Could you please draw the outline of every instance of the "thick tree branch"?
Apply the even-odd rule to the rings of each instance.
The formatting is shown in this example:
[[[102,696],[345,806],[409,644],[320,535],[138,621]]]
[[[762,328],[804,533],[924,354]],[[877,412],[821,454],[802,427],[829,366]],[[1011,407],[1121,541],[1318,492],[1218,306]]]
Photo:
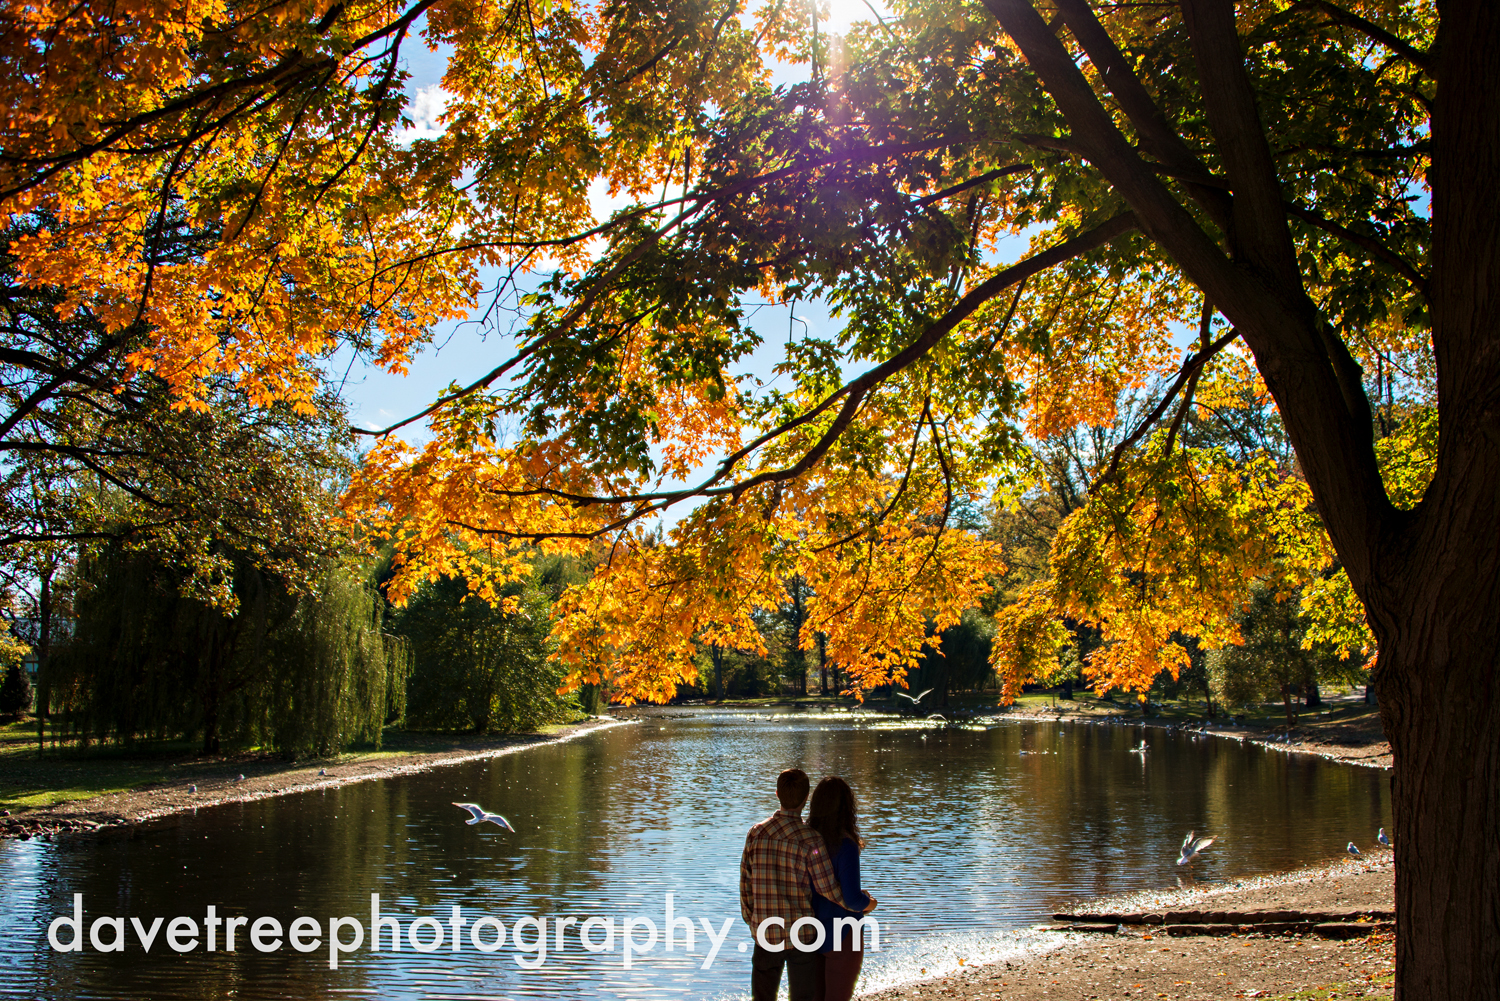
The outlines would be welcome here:
[[[722,460],[712,475],[698,485],[675,491],[606,496],[590,495],[542,487],[525,490],[497,490],[499,496],[548,496],[580,506],[631,504],[640,505],[623,517],[602,528],[583,534],[571,533],[557,537],[599,537],[690,497],[738,496],[759,485],[791,480],[815,466],[848,427],[868,394],[891,377],[914,364],[983,305],[1009,287],[1054,266],[1098,248],[1135,228],[1135,217],[1127,211],[1092,229],[1006,268],[973,288],[904,349],[827,396],[818,405],[766,432]],[[723,483],[739,464],[765,445],[825,415],[842,400],[843,404],[815,443],[793,465],[763,472],[736,483]],[[479,532],[498,534],[469,524],[463,526]]]
[[[1292,10],[1303,9],[1313,9],[1327,15],[1332,23],[1355,29],[1435,78],[1435,67],[1429,54],[1421,50],[1366,18],[1326,0],[1305,0],[1293,6]]]
[[[1143,232],[1167,252],[1245,338],[1277,403],[1339,552],[1357,589],[1367,583],[1377,548],[1396,514],[1385,492],[1375,457],[1368,413],[1349,405],[1343,364],[1323,339],[1325,323],[1306,295],[1294,267],[1290,281],[1277,281],[1272,274],[1286,266],[1275,228],[1286,234],[1286,215],[1273,170],[1237,167],[1253,190],[1242,192],[1238,178],[1233,178],[1237,224],[1243,215],[1251,232],[1239,234],[1241,241],[1256,244],[1263,261],[1243,264],[1229,258],[1171,193],[1118,129],[1087,80],[1028,0],[983,0],[1019,48],[1068,122],[1072,138],[1135,212]],[[1232,148],[1265,146],[1251,96],[1204,95],[1218,111],[1221,129],[1231,122],[1256,130],[1259,140],[1232,139]],[[1205,73],[1204,88],[1245,86],[1243,60],[1231,15],[1227,23],[1233,45],[1223,52],[1222,25],[1211,28],[1207,51],[1238,63],[1227,71]],[[1275,220],[1257,219],[1248,206],[1275,213]],[[1270,208],[1260,204],[1275,196]]]
[[[1057,0],[1059,9],[1073,35],[1083,47],[1134,127],[1146,153],[1174,170],[1188,185],[1190,194],[1222,229],[1229,229],[1231,198],[1212,181],[1212,172],[1186,143],[1160,110],[1086,0]]]
[[[1181,6],[1202,84],[1202,100],[1234,195],[1229,233],[1232,255],[1257,269],[1272,283],[1284,283],[1287,288],[1300,288],[1301,280],[1290,232],[1286,225],[1278,175],[1245,68],[1245,56],[1236,28],[1233,0],[1183,0]]]
[[[1030,171],[1035,168],[1030,164],[1016,164],[991,170],[960,183],[918,199],[914,204],[919,207],[925,207],[932,204],[975,187],[1000,178]]]
[[[1289,201],[1285,205],[1287,213],[1369,252],[1371,256],[1383,262],[1409,281],[1417,292],[1425,298],[1429,296],[1428,279],[1410,263],[1378,239],[1357,233],[1311,209]]]

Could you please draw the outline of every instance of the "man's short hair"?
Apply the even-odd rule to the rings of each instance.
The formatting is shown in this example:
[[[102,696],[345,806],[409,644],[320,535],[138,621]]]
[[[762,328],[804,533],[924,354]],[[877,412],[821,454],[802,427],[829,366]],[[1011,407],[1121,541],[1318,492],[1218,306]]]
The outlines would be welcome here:
[[[780,773],[777,782],[777,796],[783,808],[790,810],[800,809],[808,798],[810,786],[809,778],[801,769],[791,768]]]

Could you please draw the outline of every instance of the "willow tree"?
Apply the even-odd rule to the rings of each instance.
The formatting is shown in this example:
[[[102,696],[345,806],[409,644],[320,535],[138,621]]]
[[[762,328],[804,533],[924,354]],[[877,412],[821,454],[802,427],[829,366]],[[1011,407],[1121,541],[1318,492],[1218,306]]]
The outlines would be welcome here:
[[[76,741],[120,743],[199,737],[205,754],[220,754],[222,744],[269,747],[291,758],[334,754],[357,742],[380,745],[383,727],[403,711],[409,656],[404,642],[383,632],[384,601],[359,568],[336,563],[325,567],[312,584],[293,590],[242,555],[230,555],[229,591],[236,602],[231,610],[197,595],[191,569],[110,543],[86,555],[80,566],[81,587],[73,636],[57,650],[46,674],[54,708]]]
[[[883,21],[830,39],[803,5],[732,0],[505,5],[465,0],[354,4],[306,2],[267,10],[234,2],[189,10],[149,3],[107,16],[90,3],[32,7],[5,21],[0,82],[14,112],[0,138],[0,207],[41,227],[12,247],[20,275],[75,290],[62,309],[92,309],[107,335],[146,325],[128,365],[159,373],[190,407],[206,374],[229,372],[257,399],[306,399],[317,355],[344,339],[398,369],[435,321],[473,303],[475,263],[552,272],[529,287],[519,351],[424,412],[433,435],[418,447],[381,435],[346,502],[397,553],[396,600],[433,577],[465,574],[478,595],[500,601],[530,545],[596,552],[595,578],[564,596],[555,637],[575,681],[659,699],[692,674],[693,640],[752,649],[753,610],[785,603],[781,580],[799,576],[813,592],[802,631],[865,687],[915,664],[928,630],[956,623],[1001,560],[995,549],[952,525],[954,511],[993,487],[1026,488],[1030,439],[1110,421],[1122,386],[1164,386],[1058,535],[1047,576],[997,629],[993,650],[1012,690],[1044,659],[1061,616],[1098,626],[1103,641],[1087,666],[1097,684],[1137,685],[1183,661],[1176,634],[1209,648],[1236,643],[1247,578],[1309,590],[1331,636],[1379,651],[1373,677],[1396,754],[1398,990],[1404,998],[1494,998],[1500,990],[1500,720],[1496,692],[1499,454],[1496,327],[1500,8],[1483,0],[1106,4],[1077,0],[898,0]],[[1191,408],[1227,406],[1247,393],[1275,402],[1297,461],[1184,446],[1180,430]],[[426,40],[451,46],[443,136],[400,143],[399,51],[423,18]],[[733,374],[760,342],[750,310],[820,296],[845,316],[840,333],[788,337],[780,381],[762,387]],[[18,409],[68,383],[77,367],[42,360]],[[587,192],[600,179],[636,202],[596,226]],[[807,65],[807,81],[775,90],[766,83],[771,59]],[[642,525],[667,507],[697,504],[662,538]],[[157,251],[179,229],[198,242],[173,259]],[[1031,246],[1011,264],[1000,240],[1017,233]]]

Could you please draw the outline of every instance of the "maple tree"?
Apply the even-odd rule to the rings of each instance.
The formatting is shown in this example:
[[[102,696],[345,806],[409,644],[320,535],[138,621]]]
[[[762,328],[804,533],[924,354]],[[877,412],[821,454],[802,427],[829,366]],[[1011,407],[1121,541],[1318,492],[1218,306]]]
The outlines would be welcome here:
[[[379,435],[344,500],[351,520],[398,554],[390,595],[399,602],[428,580],[462,575],[487,600],[527,572],[526,547],[592,555],[596,576],[563,596],[553,638],[573,681],[658,700],[694,674],[695,642],[757,651],[752,609],[786,605],[785,580],[807,584],[803,646],[819,637],[858,690],[900,674],[985,591],[1005,554],[953,522],[963,504],[1021,494],[1036,477],[1032,441],[1113,421],[1122,388],[1164,389],[1060,529],[1046,571],[1000,619],[992,650],[1012,690],[1054,659],[1061,616],[1098,627],[1104,641],[1086,665],[1094,683],[1140,687],[1183,662],[1179,634],[1208,647],[1236,644],[1249,581],[1304,594],[1315,640],[1379,652],[1372,676],[1396,759],[1400,995],[1492,999],[1500,989],[1496,772],[1500,765],[1494,527],[1500,495],[1495,288],[1500,10],[1479,0],[1184,0],[1180,4],[902,0],[882,19],[831,39],[800,4],[699,1],[516,5],[435,2],[113,9],[14,2],[0,42],[9,112],[0,142],[0,196],[22,285],[68,290],[58,309],[95,315],[105,336],[85,357],[29,363],[37,384],[12,409],[24,416],[105,356],[164,381],[185,407],[204,406],[203,384],[227,372],[255,402],[313,407],[317,358],[343,343],[399,370],[436,323],[475,303],[477,266],[499,267],[528,310],[515,353],[425,410],[426,442]],[[1247,399],[1275,404],[1297,458],[1189,444],[1181,436],[1188,412]],[[415,31],[450,49],[443,134],[401,141],[399,51]],[[761,343],[750,304],[820,297],[845,317],[837,335],[788,337],[776,384],[734,375]],[[633,202],[598,225],[587,194],[596,180]],[[810,64],[808,80],[775,89],[766,82],[771,60]],[[1031,245],[1016,263],[999,263],[1015,234]],[[649,522],[690,507],[662,538]]]

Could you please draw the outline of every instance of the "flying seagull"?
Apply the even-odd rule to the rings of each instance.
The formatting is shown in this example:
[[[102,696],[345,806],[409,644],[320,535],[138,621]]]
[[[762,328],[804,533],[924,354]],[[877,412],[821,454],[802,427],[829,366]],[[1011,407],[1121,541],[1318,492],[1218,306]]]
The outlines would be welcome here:
[[[897,696],[907,699],[912,702],[914,706],[918,704],[927,695],[931,693],[934,689],[930,688],[915,696],[903,692],[895,692]]]
[[[1362,854],[1352,841],[1347,844],[1346,851],[1352,856],[1359,856]]]
[[[1383,827],[1378,830],[1377,842],[1384,847],[1389,848],[1391,847],[1391,842],[1389,838],[1385,833]]]
[[[1210,846],[1217,839],[1213,837],[1195,837],[1195,831],[1190,831],[1182,843],[1181,854],[1177,864],[1183,865],[1191,861]]]
[[[465,821],[467,825],[476,825],[487,821],[495,824],[514,834],[515,830],[506,818],[501,815],[489,812],[476,804],[454,802],[452,805],[465,809],[472,814],[472,819]]]

